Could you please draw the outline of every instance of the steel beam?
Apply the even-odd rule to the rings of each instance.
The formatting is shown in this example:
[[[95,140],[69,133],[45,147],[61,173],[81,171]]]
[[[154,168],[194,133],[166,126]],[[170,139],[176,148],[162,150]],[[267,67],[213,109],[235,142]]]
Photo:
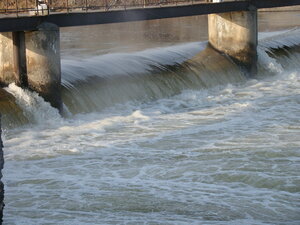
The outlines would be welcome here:
[[[37,26],[44,22],[53,23],[60,27],[75,26],[88,25],[101,24],[114,23],[147,20],[167,18],[201,15],[226,12],[247,10],[249,6],[249,2],[242,1],[244,2],[235,2],[213,3],[184,6],[162,7],[152,8],[130,9],[126,10],[99,12],[64,13],[51,14],[47,16],[19,17],[17,18],[6,18],[0,19],[0,32],[31,30],[35,30]]]
[[[280,7],[291,6],[300,5],[300,0],[250,0],[250,3],[255,6],[255,7],[259,9],[264,8],[269,8]]]
[[[300,5],[300,0],[250,0],[248,1],[239,1],[229,2],[213,3],[199,4],[180,6],[149,8],[134,9],[96,12],[65,13],[53,13],[47,16],[33,16],[31,17],[27,16],[21,17],[21,15],[17,18],[13,17],[0,19],[0,32],[35,30],[41,23],[46,22],[55,24],[60,27],[89,25],[113,23],[126,22],[157,19],[200,15],[238,11],[247,11],[250,6],[255,7],[258,9],[263,8],[271,8],[276,7]]]

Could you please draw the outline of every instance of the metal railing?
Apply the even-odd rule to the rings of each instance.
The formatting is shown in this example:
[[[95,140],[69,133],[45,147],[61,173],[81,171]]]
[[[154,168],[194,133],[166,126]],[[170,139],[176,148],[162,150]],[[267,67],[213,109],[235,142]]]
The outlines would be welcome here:
[[[38,0],[0,0],[0,11],[1,17],[10,16],[39,16],[60,13],[88,12],[93,11],[104,11],[121,10],[125,10],[135,8],[162,7],[177,5],[190,5],[196,3],[205,3],[207,0],[44,0],[46,1]]]

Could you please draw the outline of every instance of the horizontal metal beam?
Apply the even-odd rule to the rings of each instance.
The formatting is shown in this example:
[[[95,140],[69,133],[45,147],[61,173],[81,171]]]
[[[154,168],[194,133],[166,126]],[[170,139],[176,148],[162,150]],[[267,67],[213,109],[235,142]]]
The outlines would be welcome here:
[[[269,8],[280,7],[291,6],[300,5],[300,0],[251,0],[251,4],[255,6],[255,7],[259,9],[264,8]]]
[[[0,32],[10,31],[33,30],[40,24],[43,22],[53,23],[60,27],[75,26],[99,24],[125,22],[146,20],[179,17],[216,13],[245,10],[248,8],[249,4],[246,2],[223,2],[225,3],[213,4],[214,3],[206,4],[202,4],[183,6],[166,7],[134,9],[114,11],[102,12],[65,13],[55,14],[51,14],[47,16],[20,17],[18,18],[6,18],[0,19]]]
[[[250,5],[259,8],[268,8],[293,5],[300,5],[300,0],[251,0],[249,1],[241,1],[229,2],[215,3],[197,4],[185,6],[160,7],[154,8],[131,9],[125,10],[101,12],[66,13],[51,14],[47,16],[17,17],[19,18],[4,18],[0,19],[0,32],[34,30],[42,23],[45,22],[53,23],[60,27],[89,25],[113,23],[136,21],[169,18],[202,15],[214,13],[221,13],[235,11],[242,11],[249,10]]]

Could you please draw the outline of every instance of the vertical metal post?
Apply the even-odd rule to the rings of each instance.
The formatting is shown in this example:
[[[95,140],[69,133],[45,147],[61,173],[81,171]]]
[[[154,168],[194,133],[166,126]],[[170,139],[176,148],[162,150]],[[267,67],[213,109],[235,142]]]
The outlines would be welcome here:
[[[25,39],[25,35],[24,31],[18,31],[16,32],[12,32],[13,46],[14,67],[15,77],[15,81],[17,85],[23,87],[27,87],[28,85],[27,75],[26,56]]]
[[[8,11],[8,0],[6,0],[6,8],[5,13],[9,12]]]
[[[44,5],[41,4],[42,15],[44,16]]]
[[[14,1],[16,2],[16,14],[18,18],[18,0]]]
[[[66,0],[67,11],[69,14],[69,7],[68,0]]]
[[[46,3],[47,7],[47,15],[50,15],[50,12],[51,0],[50,1],[46,1],[47,5]]]
[[[39,3],[38,5],[38,0],[36,0],[36,15],[38,16],[39,15],[39,11],[38,7]]]
[[[105,0],[105,11],[108,11],[108,2],[109,1]]]

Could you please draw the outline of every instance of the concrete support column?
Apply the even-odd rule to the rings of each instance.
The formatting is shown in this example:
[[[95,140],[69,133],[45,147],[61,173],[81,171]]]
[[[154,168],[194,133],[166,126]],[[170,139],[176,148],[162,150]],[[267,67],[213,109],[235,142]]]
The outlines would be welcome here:
[[[59,27],[53,24],[47,23],[43,23],[34,31],[25,31],[0,33],[0,86],[6,86],[11,83],[15,82],[18,86],[30,89],[38,93],[55,108],[62,110],[61,91],[60,92],[61,82],[61,73],[60,48]]]
[[[9,84],[10,83],[15,82],[16,78],[15,76],[14,63],[14,57],[13,52],[14,52],[12,32],[2,32],[4,33],[0,33],[0,84],[1,86],[5,86]]]
[[[16,32],[12,32],[13,49],[14,65],[15,83],[19,86],[27,87],[28,86],[27,77],[26,53],[25,40],[25,36],[24,31],[18,31]]]
[[[228,55],[235,61],[243,65],[250,74],[256,74],[257,52],[257,10],[253,8],[252,10],[246,11],[235,12],[216,14],[212,14],[208,16],[209,38],[209,42],[215,49]]]
[[[33,90],[39,93],[46,101],[50,102],[52,106],[60,110],[62,109],[61,92],[61,71],[60,52],[60,48],[59,27],[53,24],[47,23],[42,23],[36,31],[25,32],[26,57],[27,65],[27,73],[28,87]]]

